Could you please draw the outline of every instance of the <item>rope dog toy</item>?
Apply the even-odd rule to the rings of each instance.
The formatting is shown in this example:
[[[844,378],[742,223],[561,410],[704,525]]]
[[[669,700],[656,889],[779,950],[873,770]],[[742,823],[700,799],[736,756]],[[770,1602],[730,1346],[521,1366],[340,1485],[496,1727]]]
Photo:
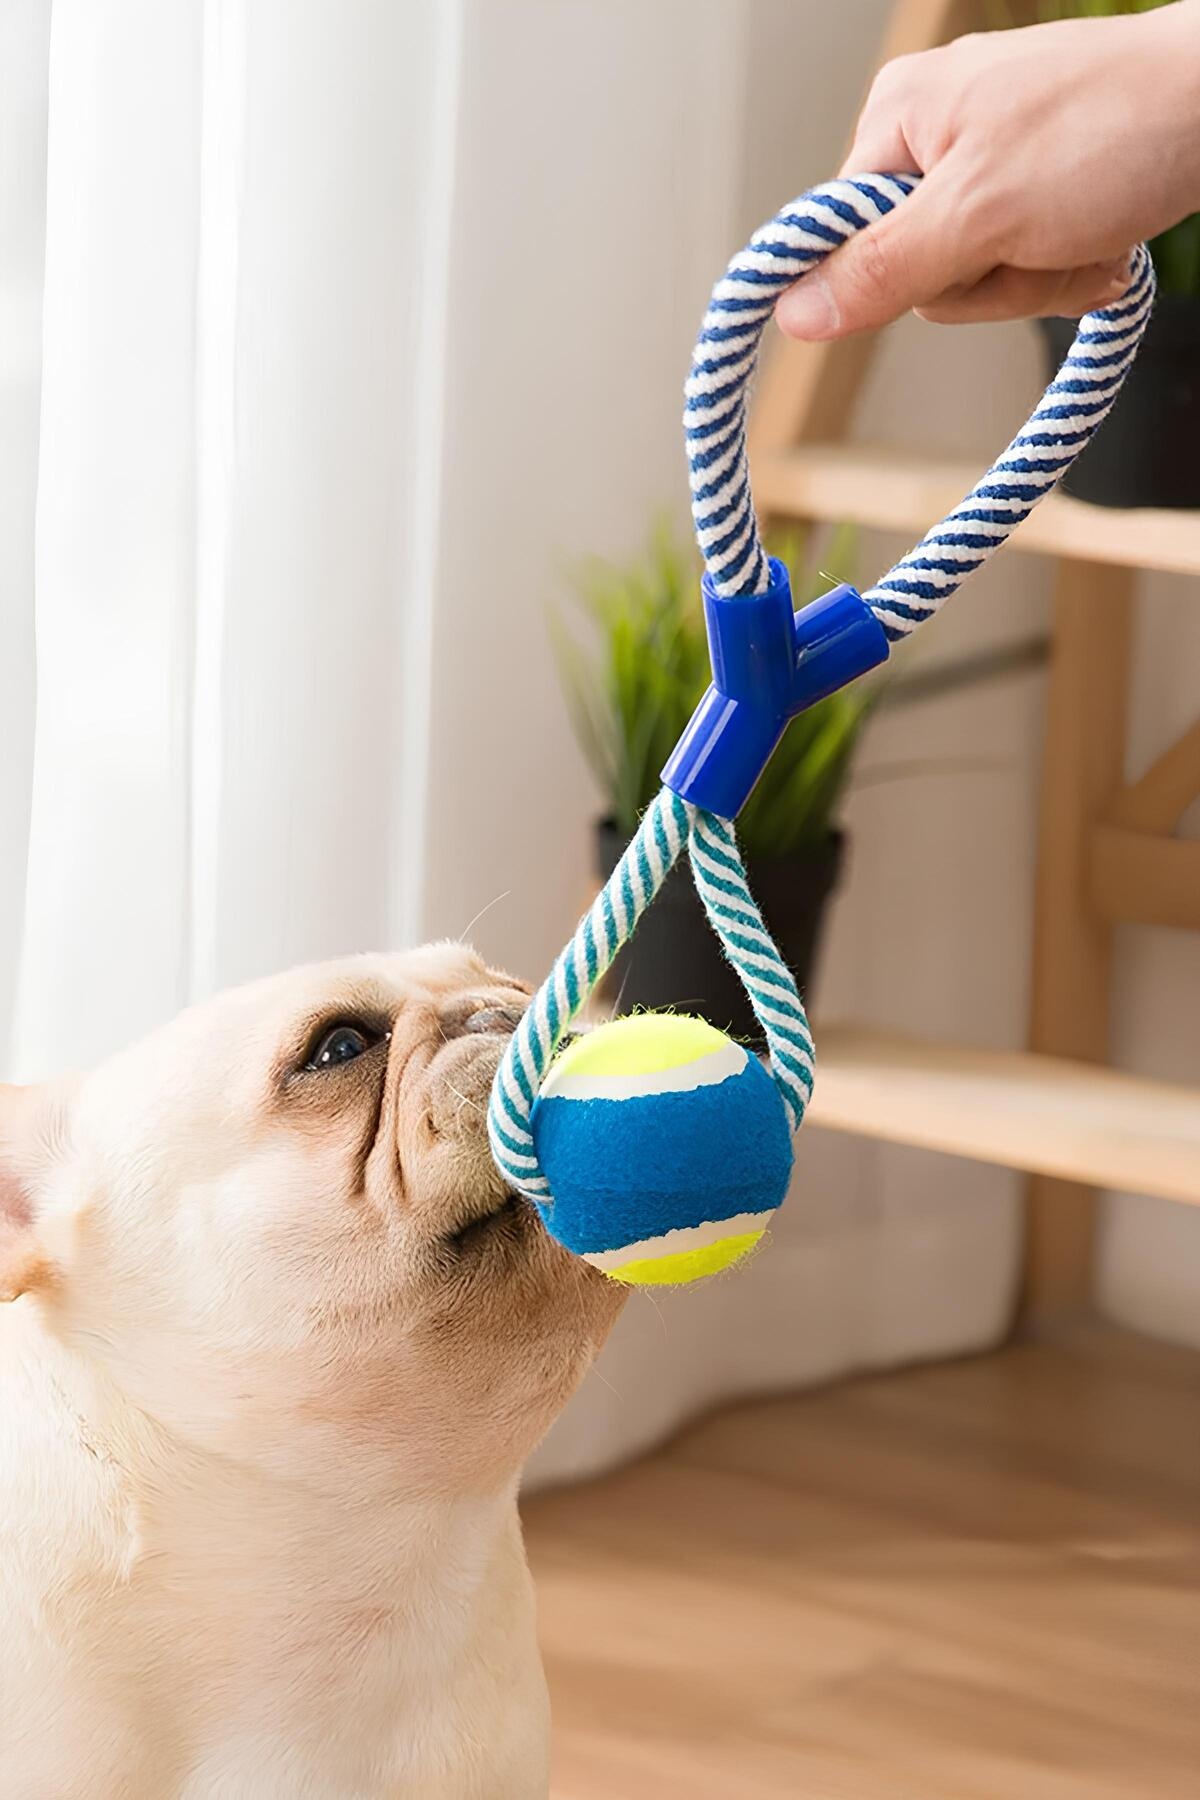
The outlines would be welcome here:
[[[611,877],[538,990],[508,1045],[492,1089],[488,1126],[493,1157],[509,1185],[536,1203],[551,1235],[617,1280],[673,1284],[713,1273],[754,1248],[788,1188],[793,1146],[814,1086],[814,1047],[801,996],[764,924],[748,886],[732,823],[792,716],[887,659],[891,645],[915,632],[998,549],[1065,472],[1110,412],[1153,308],[1155,274],[1145,245],[1134,251],[1129,289],[1118,303],[1082,318],[1071,351],[1028,422],[961,504],[863,595],[843,584],[794,614],[786,570],[764,551],[751,498],[745,441],[748,399],[761,333],[779,295],[855,232],[882,218],[915,189],[919,177],[869,174],[820,184],[796,199],[759,230],[718,281],[703,321],[685,389],[684,429],[713,680],[663,772],[663,785]],[[570,1026],[686,845],[706,914],[743,982],[767,1041],[770,1068],[712,1027],[687,1016],[646,1014],[613,1021],[559,1049]]]

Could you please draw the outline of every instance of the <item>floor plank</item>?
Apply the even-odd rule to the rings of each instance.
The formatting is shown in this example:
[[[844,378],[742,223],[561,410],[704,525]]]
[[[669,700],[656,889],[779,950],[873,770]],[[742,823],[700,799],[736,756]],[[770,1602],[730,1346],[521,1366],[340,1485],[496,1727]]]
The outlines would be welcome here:
[[[524,1509],[555,1715],[555,1800],[1058,1800],[1194,1800],[1200,1767],[1200,1357],[1113,1331],[1019,1345],[994,1355],[727,1410],[692,1429],[655,1456],[601,1481],[532,1498]]]

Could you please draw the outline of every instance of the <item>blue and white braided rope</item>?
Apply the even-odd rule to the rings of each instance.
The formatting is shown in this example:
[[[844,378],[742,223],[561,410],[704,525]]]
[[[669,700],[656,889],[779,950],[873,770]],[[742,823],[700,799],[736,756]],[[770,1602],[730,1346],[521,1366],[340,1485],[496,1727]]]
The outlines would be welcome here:
[[[510,1042],[493,1086],[488,1123],[493,1156],[509,1184],[545,1205],[552,1197],[535,1152],[530,1120],[539,1087],[566,1032],[687,844],[698,892],[726,953],[739,973],[767,1039],[772,1071],[795,1129],[800,1128],[813,1085],[813,1044],[800,995],[752,899],[731,822],[701,811],[664,788],[655,799],[613,874],[538,991]],[[707,571],[720,595],[733,598],[765,591],[770,576],[751,497],[745,438],[749,393],[763,329],[780,294],[858,230],[878,221],[915,189],[917,176],[871,174],[826,183],[798,197],[758,232],[718,281],[700,331],[685,392],[684,425],[695,530]],[[1130,287],[1117,304],[1084,317],[1067,359],[1028,422],[962,503],[863,596],[892,642],[910,635],[999,547],[1064,473],[1106,417],[1137,351],[1155,299],[1153,267],[1144,245],[1132,258]]]
[[[609,880],[567,944],[515,1030],[492,1086],[487,1128],[494,1158],[508,1183],[543,1204],[552,1196],[534,1151],[530,1120],[537,1092],[559,1043],[676,861],[689,835],[691,808],[665,787],[655,798]]]
[[[689,849],[695,885],[719,940],[739,974],[767,1042],[773,1077],[784,1101],[794,1132],[801,1126],[814,1083],[814,1047],[803,1003],[794,979],[765,926],[749,888],[732,822],[692,807]]]
[[[542,1204],[552,1197],[535,1155],[530,1120],[537,1092],[559,1043],[687,844],[700,897],[728,954],[738,969],[767,1041],[773,1073],[795,1130],[800,1128],[813,1084],[813,1045],[798,988],[764,925],[748,886],[731,823],[694,807],[664,787],[651,804],[616,868],[516,1027],[493,1086],[487,1123],[493,1156],[509,1183]]]
[[[746,414],[761,334],[779,295],[857,231],[878,221],[916,188],[919,177],[868,175],[826,182],[796,199],[759,230],[718,281],[701,327],[685,392],[684,425],[695,532],[709,576],[723,597],[763,592],[770,577],[752,503],[745,446]],[[908,635],[999,547],[1066,470],[1108,414],[1136,352],[1154,301],[1154,268],[1146,248],[1139,245],[1132,260],[1130,286],[1118,304],[1085,316],[1066,360],[1029,421],[963,502],[864,596],[893,642]]]

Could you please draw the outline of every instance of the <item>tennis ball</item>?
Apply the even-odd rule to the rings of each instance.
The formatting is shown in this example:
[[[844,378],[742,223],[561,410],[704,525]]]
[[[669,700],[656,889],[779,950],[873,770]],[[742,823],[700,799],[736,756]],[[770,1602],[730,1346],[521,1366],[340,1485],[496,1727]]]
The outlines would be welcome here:
[[[715,1273],[738,1260],[758,1243],[788,1187],[793,1153],[786,1110],[772,1078],[757,1058],[703,1020],[681,1014],[637,1014],[614,1021],[572,1041],[552,1062],[530,1118],[535,1148],[553,1197],[541,1210],[552,1236],[615,1280],[638,1285],[681,1284]]]

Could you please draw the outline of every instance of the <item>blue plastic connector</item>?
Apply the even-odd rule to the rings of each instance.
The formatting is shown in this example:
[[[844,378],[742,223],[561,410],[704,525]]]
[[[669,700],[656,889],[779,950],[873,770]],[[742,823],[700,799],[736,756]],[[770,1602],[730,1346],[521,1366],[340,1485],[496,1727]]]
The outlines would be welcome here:
[[[844,583],[794,614],[788,572],[776,558],[770,558],[771,584],[763,594],[726,598],[716,594],[706,573],[701,583],[713,679],[661,774],[665,784],[683,799],[725,818],[734,818],[749,797],[791,717],[888,659],[889,641],[874,614],[854,588]]]

